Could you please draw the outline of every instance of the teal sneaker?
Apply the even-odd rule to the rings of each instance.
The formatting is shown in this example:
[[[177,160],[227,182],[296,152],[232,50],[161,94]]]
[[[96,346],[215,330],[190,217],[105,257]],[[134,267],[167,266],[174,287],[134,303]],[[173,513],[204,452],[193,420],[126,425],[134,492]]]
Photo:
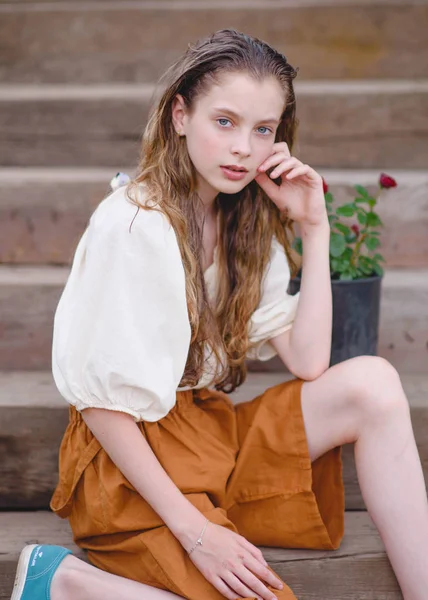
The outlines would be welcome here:
[[[45,545],[27,545],[21,552],[17,568],[16,576],[13,590],[11,600],[50,600],[50,588],[53,576],[58,567],[61,562],[71,551],[65,548],[59,546]]]

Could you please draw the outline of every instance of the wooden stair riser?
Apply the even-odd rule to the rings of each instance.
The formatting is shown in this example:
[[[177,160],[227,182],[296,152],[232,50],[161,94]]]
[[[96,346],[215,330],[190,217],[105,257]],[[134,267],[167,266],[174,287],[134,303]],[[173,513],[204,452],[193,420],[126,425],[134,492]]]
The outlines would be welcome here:
[[[152,86],[133,87],[129,90],[107,90],[82,89],[74,99],[72,87],[50,92],[41,87],[35,95],[29,90],[14,89],[0,95],[0,124],[4,141],[0,150],[0,164],[7,166],[83,166],[110,167],[114,170],[124,164],[136,164],[140,150],[140,141],[147,118],[153,90]],[[403,89],[375,84],[366,90],[364,86],[339,84],[339,89],[321,83],[296,86],[299,124],[297,142],[292,153],[306,163],[326,168],[426,168],[428,96],[428,86],[419,84],[415,88]]]
[[[265,40],[287,56],[292,65],[299,68],[299,79],[364,78],[426,77],[428,58],[426,35],[428,24],[428,7],[422,3],[381,2],[373,4],[366,2],[296,2],[225,0],[218,2],[162,2],[155,2],[127,2],[123,8],[112,2],[52,2],[50,7],[37,10],[38,3],[1,5],[0,32],[3,50],[0,79],[7,82],[73,82],[154,81],[187,48],[188,43],[222,28],[232,27]]]
[[[93,172],[92,179],[88,181],[92,170],[70,170],[61,177],[53,168],[49,180],[49,170],[29,170],[33,175],[26,173],[26,169],[4,170],[3,178],[0,170],[0,263],[11,264],[70,264],[78,241],[84,230],[94,209],[109,191],[109,181],[117,171],[112,168]],[[388,267],[422,267],[428,265],[428,173],[416,174],[399,171],[396,176],[399,185],[396,189],[383,192],[376,208],[383,222],[380,250],[385,258]],[[338,180],[342,172],[317,169],[329,182],[329,175],[334,181],[328,185],[339,203],[351,200],[354,192],[352,184],[361,182],[368,186],[369,192],[376,193],[377,184],[373,183],[380,174],[343,171],[343,181]],[[135,170],[122,167],[130,176]]]

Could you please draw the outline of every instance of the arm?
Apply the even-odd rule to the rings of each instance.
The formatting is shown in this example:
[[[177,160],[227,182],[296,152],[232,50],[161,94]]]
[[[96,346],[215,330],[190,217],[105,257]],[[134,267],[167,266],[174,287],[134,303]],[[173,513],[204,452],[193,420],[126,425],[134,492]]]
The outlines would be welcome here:
[[[191,504],[173,482],[164,470],[132,417],[126,413],[96,408],[89,408],[82,411],[82,416],[86,424],[103,447],[111,459],[122,473],[161,518],[187,551],[189,550],[199,535],[206,520],[202,513]]]
[[[332,324],[332,298],[329,259],[329,250],[330,230],[328,219],[326,218],[317,225],[301,225],[301,235],[303,244],[302,275],[299,301],[295,319],[291,329],[270,340],[283,362],[295,376],[303,379],[310,380],[317,378],[328,368],[330,359]]]

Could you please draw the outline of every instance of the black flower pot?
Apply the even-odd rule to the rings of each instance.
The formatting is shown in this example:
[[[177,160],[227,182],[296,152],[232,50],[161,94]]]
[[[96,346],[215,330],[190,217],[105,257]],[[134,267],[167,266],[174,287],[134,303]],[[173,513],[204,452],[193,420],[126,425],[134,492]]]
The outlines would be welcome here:
[[[379,319],[382,276],[374,275],[369,277],[347,281],[332,280],[333,318],[332,345],[330,361],[330,366],[341,362],[350,358],[362,355],[377,355]],[[294,294],[300,290],[300,276],[290,280],[289,293]]]

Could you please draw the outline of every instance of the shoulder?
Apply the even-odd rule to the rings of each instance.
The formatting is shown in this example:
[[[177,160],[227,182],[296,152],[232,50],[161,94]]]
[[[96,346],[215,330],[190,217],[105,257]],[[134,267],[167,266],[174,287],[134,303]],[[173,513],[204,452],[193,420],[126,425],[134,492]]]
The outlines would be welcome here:
[[[94,211],[90,219],[88,229],[89,241],[93,244],[113,243],[117,242],[130,246],[148,245],[154,249],[162,250],[166,245],[176,243],[174,230],[165,214],[159,210],[142,208],[147,205],[145,190],[140,186],[128,192],[128,186],[122,186],[105,197]]]

